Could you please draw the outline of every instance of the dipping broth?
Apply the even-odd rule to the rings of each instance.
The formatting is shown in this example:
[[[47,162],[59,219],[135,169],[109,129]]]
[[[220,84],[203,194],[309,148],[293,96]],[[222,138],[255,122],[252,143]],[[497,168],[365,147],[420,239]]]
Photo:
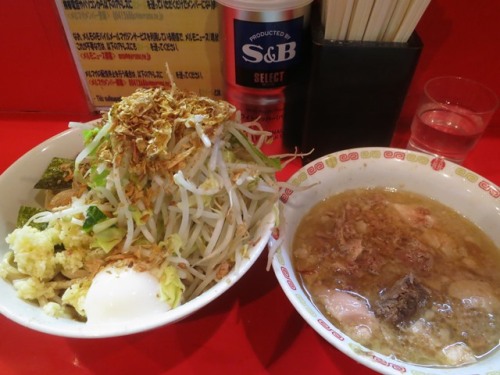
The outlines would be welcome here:
[[[423,365],[455,366],[474,362],[500,345],[500,250],[478,227],[453,210],[424,196],[405,191],[376,188],[350,190],[321,201],[303,218],[297,229],[293,244],[293,261],[306,290],[317,307],[340,329],[356,341],[377,352],[408,362]]]

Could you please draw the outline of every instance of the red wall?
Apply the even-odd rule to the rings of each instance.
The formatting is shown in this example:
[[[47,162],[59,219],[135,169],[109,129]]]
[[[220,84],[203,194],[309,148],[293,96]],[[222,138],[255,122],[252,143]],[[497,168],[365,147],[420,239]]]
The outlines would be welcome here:
[[[1,53],[0,66],[2,73],[0,77],[0,116],[20,112],[41,112],[70,118],[88,115],[88,108],[53,0],[1,0],[0,5],[0,39]],[[429,78],[438,75],[461,75],[478,80],[489,86],[500,96],[500,0],[432,0],[417,29],[425,45],[420,60],[401,118],[400,123],[404,126],[409,122],[415,107],[416,100],[424,82]],[[498,111],[492,122],[492,126],[500,127],[500,115]]]
[[[0,42],[1,50],[0,69],[2,73],[0,77],[0,112],[41,112],[79,114],[88,112],[88,108],[57,11],[54,0],[1,0],[0,5]]]
[[[416,102],[425,82],[430,78],[441,75],[457,75],[477,80],[490,87],[500,97],[500,0],[431,0],[431,3],[420,21],[417,30],[423,41],[424,46],[414,78],[400,120],[400,125],[408,127],[416,105]],[[500,109],[495,115],[489,127],[500,137]]]

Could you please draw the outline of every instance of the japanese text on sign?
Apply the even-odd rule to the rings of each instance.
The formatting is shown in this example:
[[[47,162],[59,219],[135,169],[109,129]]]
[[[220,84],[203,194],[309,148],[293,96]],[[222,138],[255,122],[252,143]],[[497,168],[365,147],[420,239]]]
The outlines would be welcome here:
[[[165,67],[167,63],[177,86],[182,89],[196,92],[201,95],[216,97],[222,97],[222,76],[220,64],[218,17],[215,0],[56,0],[59,11],[71,49],[90,103],[95,109],[101,109],[109,106],[123,96],[129,95],[139,87],[151,87],[169,85],[169,80]]]

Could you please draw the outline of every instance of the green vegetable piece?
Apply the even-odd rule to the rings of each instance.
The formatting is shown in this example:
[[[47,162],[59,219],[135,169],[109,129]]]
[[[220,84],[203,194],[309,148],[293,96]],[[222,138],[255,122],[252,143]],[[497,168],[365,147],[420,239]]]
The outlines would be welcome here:
[[[74,169],[74,160],[65,158],[54,157],[46,169],[39,181],[33,186],[37,189],[59,190],[63,190],[68,189],[72,187],[72,180]]]
[[[97,168],[93,167],[92,166],[90,175],[91,177],[91,182],[89,185],[92,187],[102,187],[106,186],[107,176],[109,175],[110,171],[106,169],[104,170],[100,173],[97,172]]]
[[[171,308],[177,307],[180,303],[185,287],[180,278],[174,266],[167,266],[164,270],[160,278],[160,299],[166,301]]]
[[[93,128],[91,129],[84,129],[82,133],[83,133],[83,136],[85,145],[89,144],[94,138],[97,134],[99,132],[100,128]]]
[[[123,228],[111,227],[94,235],[94,240],[91,246],[95,248],[99,248],[103,249],[108,254],[116,245],[122,241],[126,234],[126,232]]]
[[[90,232],[95,224],[104,220],[108,218],[107,217],[97,206],[90,206],[87,210],[85,221],[84,221],[82,229],[86,232]]]
[[[36,207],[24,206],[20,206],[18,213],[16,225],[17,228],[23,227],[28,221],[32,216],[40,212],[44,211],[43,209]],[[48,224],[46,223],[37,223],[31,222],[29,225],[37,229],[42,230],[46,229],[46,228]]]
[[[266,156],[261,150],[256,147],[253,143],[249,142],[250,146],[253,150],[259,157],[264,163],[266,166],[271,167],[277,170],[281,170],[281,162],[279,158],[274,158]]]
[[[240,132],[241,136],[241,140],[240,138],[237,139],[245,148],[245,144],[242,143],[245,142],[247,146],[251,149],[253,153],[255,153],[260,160],[267,166],[273,168],[277,170],[281,170],[281,162],[279,158],[275,158],[269,157],[266,155],[249,140],[245,135]]]

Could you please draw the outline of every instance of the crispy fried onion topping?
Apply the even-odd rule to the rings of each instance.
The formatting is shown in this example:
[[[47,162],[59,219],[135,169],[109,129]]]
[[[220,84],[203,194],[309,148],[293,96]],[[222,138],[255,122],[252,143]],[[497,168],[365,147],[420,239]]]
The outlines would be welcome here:
[[[129,172],[139,177],[149,177],[156,175],[164,177],[181,169],[189,162],[189,158],[199,149],[203,147],[210,147],[212,137],[224,122],[234,117],[236,110],[232,105],[224,101],[219,101],[180,90],[167,90],[163,88],[151,88],[149,89],[140,89],[131,95],[114,104],[107,119],[111,124],[110,140],[100,151],[102,158],[111,158],[116,166],[128,168]]]

